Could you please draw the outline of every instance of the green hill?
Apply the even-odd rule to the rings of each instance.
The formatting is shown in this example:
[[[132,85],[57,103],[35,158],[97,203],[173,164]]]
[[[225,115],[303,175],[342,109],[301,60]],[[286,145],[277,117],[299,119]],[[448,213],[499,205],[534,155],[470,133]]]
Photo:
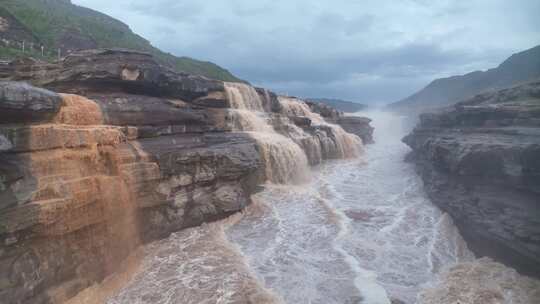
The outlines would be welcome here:
[[[90,9],[72,4],[70,0],[0,0],[0,59],[11,59],[20,55],[41,56],[41,44],[45,48],[45,59],[50,60],[57,57],[59,48],[64,55],[71,50],[94,48],[125,48],[143,51],[153,54],[160,62],[177,70],[225,81],[241,81],[228,71],[211,62],[200,61],[186,57],[177,57],[161,51],[153,46],[144,38],[136,34],[125,24],[109,16]],[[25,41],[25,55],[22,51],[22,41]]]

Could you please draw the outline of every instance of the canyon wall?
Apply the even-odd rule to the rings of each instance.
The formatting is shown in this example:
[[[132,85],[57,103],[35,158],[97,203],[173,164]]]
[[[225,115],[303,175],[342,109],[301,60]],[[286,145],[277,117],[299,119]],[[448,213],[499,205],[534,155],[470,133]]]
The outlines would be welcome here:
[[[91,50],[74,53],[54,64],[26,59],[15,61],[4,67],[3,80],[0,84],[0,297],[8,303],[61,303],[114,272],[122,261],[142,243],[162,238],[174,231],[226,217],[250,204],[252,195],[263,182],[285,183],[302,181],[307,175],[308,165],[316,165],[326,159],[355,157],[362,151],[360,138],[331,123],[343,118],[341,113],[327,121],[301,100],[280,97],[269,91],[238,83],[226,83],[192,75],[174,72],[161,66],[148,54],[124,50]],[[360,124],[348,121],[350,129],[362,134],[373,132],[364,119]]]
[[[440,112],[421,115],[419,124],[403,141],[413,149],[410,159],[414,162],[424,182],[426,190],[433,202],[451,215],[470,248],[479,257],[488,256],[515,268],[524,274],[540,277],[540,82],[536,81],[514,87],[478,95]]]

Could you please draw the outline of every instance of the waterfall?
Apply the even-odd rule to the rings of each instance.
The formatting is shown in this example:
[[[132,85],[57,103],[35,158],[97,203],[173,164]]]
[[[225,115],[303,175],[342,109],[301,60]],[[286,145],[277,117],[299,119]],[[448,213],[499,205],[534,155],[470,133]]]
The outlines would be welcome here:
[[[225,88],[232,108],[229,112],[229,117],[233,130],[245,132],[249,134],[256,142],[265,166],[264,173],[267,180],[274,183],[286,183],[290,182],[297,183],[307,180],[307,171],[309,173],[308,160],[306,155],[300,146],[289,138],[277,133],[273,127],[268,123],[269,115],[264,110],[263,101],[255,89],[249,85],[238,83],[225,83]]]
[[[228,115],[229,113],[229,119],[231,123],[232,129],[236,131],[248,131],[270,133],[275,133],[274,129],[268,122],[268,118],[265,112],[255,112],[250,110],[240,109],[230,109]]]
[[[265,163],[265,174],[268,180],[277,183],[284,184],[288,182],[302,182],[308,180],[308,174],[309,170],[307,157],[303,150],[294,142],[290,139],[277,133],[250,132],[250,135],[256,140],[261,153],[262,158]]]
[[[321,152],[322,154],[335,155],[335,158],[351,158],[359,156],[362,145],[362,140],[357,136],[346,132],[340,126],[326,122],[322,116],[316,113],[312,112],[308,105],[304,102],[296,98],[280,96],[279,101],[282,107],[282,114],[283,114],[289,117],[304,117],[310,119],[313,126],[325,131],[327,136],[333,141],[331,142],[324,139],[321,140],[321,149],[326,150]]]
[[[231,107],[235,109],[255,111],[264,112],[263,103],[261,98],[257,92],[254,88],[248,85],[241,83],[225,83],[225,87],[228,99],[231,103]]]
[[[300,146],[301,146],[308,158],[310,165],[317,165],[321,163],[325,158],[321,146],[321,141],[318,137],[313,135],[306,132],[301,128],[292,123],[288,118],[284,117],[279,123],[280,128],[280,132],[285,134]]]
[[[236,131],[248,132],[256,140],[265,164],[265,175],[268,180],[277,183],[285,183],[289,181],[298,181],[304,179],[308,164],[313,165],[320,164],[324,159],[343,158],[353,158],[359,156],[362,145],[361,139],[357,136],[346,132],[340,126],[326,122],[321,115],[314,113],[306,103],[296,98],[279,96],[274,104],[270,95],[267,91],[260,93],[255,89],[248,85],[240,83],[225,83],[226,92],[232,109],[229,110],[228,117],[232,129]],[[294,122],[299,119],[304,119],[308,123],[299,127]],[[280,103],[277,111],[274,107],[277,103]],[[273,109],[276,113],[272,113],[269,109]]]

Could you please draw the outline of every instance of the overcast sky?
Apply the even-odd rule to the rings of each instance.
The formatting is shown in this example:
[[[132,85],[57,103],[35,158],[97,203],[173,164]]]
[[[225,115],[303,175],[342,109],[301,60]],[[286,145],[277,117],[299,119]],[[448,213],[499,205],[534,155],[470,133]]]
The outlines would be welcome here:
[[[214,62],[226,68],[239,77],[281,93],[306,97],[333,97],[368,103],[391,102],[403,98],[427,85],[432,79],[495,67],[511,54],[540,44],[540,0],[534,0],[400,0],[206,0],[72,0],[73,3],[101,11],[125,22],[136,32],[161,49],[179,56],[186,56]]]

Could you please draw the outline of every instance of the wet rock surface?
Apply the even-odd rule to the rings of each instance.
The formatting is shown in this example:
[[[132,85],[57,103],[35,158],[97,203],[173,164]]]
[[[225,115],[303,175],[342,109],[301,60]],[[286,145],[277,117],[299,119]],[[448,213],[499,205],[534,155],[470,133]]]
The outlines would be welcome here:
[[[366,117],[346,116],[342,116],[332,121],[337,124],[341,126],[344,130],[350,133],[355,134],[361,138],[365,144],[369,144],[374,143],[373,136],[374,128],[370,126],[371,119]]]
[[[309,101],[307,103],[313,112],[320,114],[324,119],[332,123],[339,125],[346,131],[350,133],[354,134],[358,136],[362,139],[365,144],[369,144],[373,143],[373,134],[374,128],[370,126],[371,119],[365,117],[351,116],[347,116],[342,112],[335,109],[321,102],[317,102]]]
[[[45,121],[52,119],[60,108],[62,100],[58,94],[42,89],[36,88],[24,83],[16,82],[2,82],[0,85],[0,121],[3,123],[25,123]]]
[[[99,282],[116,270],[121,262],[141,244],[165,237],[172,232],[223,218],[251,204],[251,195],[264,180],[266,167],[277,162],[249,132],[233,131],[230,114],[231,98],[226,94],[225,83],[196,76],[173,72],[161,66],[148,54],[124,50],[90,50],[70,54],[61,61],[53,64],[32,60],[18,60],[7,65],[6,81],[0,83],[0,297],[8,303],[63,303],[83,289]],[[299,117],[296,121],[311,130],[304,139],[326,147],[312,158],[318,162],[337,156],[338,139],[334,128],[312,128],[305,119]],[[264,89],[249,89],[257,95],[265,115],[286,121],[277,95]]]
[[[415,162],[419,173],[423,178],[426,190],[433,201],[452,216],[471,249],[479,256],[490,256],[528,275],[540,277],[540,82],[532,82],[499,91],[482,94],[437,113],[423,114],[420,122],[411,134],[402,140],[414,150],[409,158]]]

